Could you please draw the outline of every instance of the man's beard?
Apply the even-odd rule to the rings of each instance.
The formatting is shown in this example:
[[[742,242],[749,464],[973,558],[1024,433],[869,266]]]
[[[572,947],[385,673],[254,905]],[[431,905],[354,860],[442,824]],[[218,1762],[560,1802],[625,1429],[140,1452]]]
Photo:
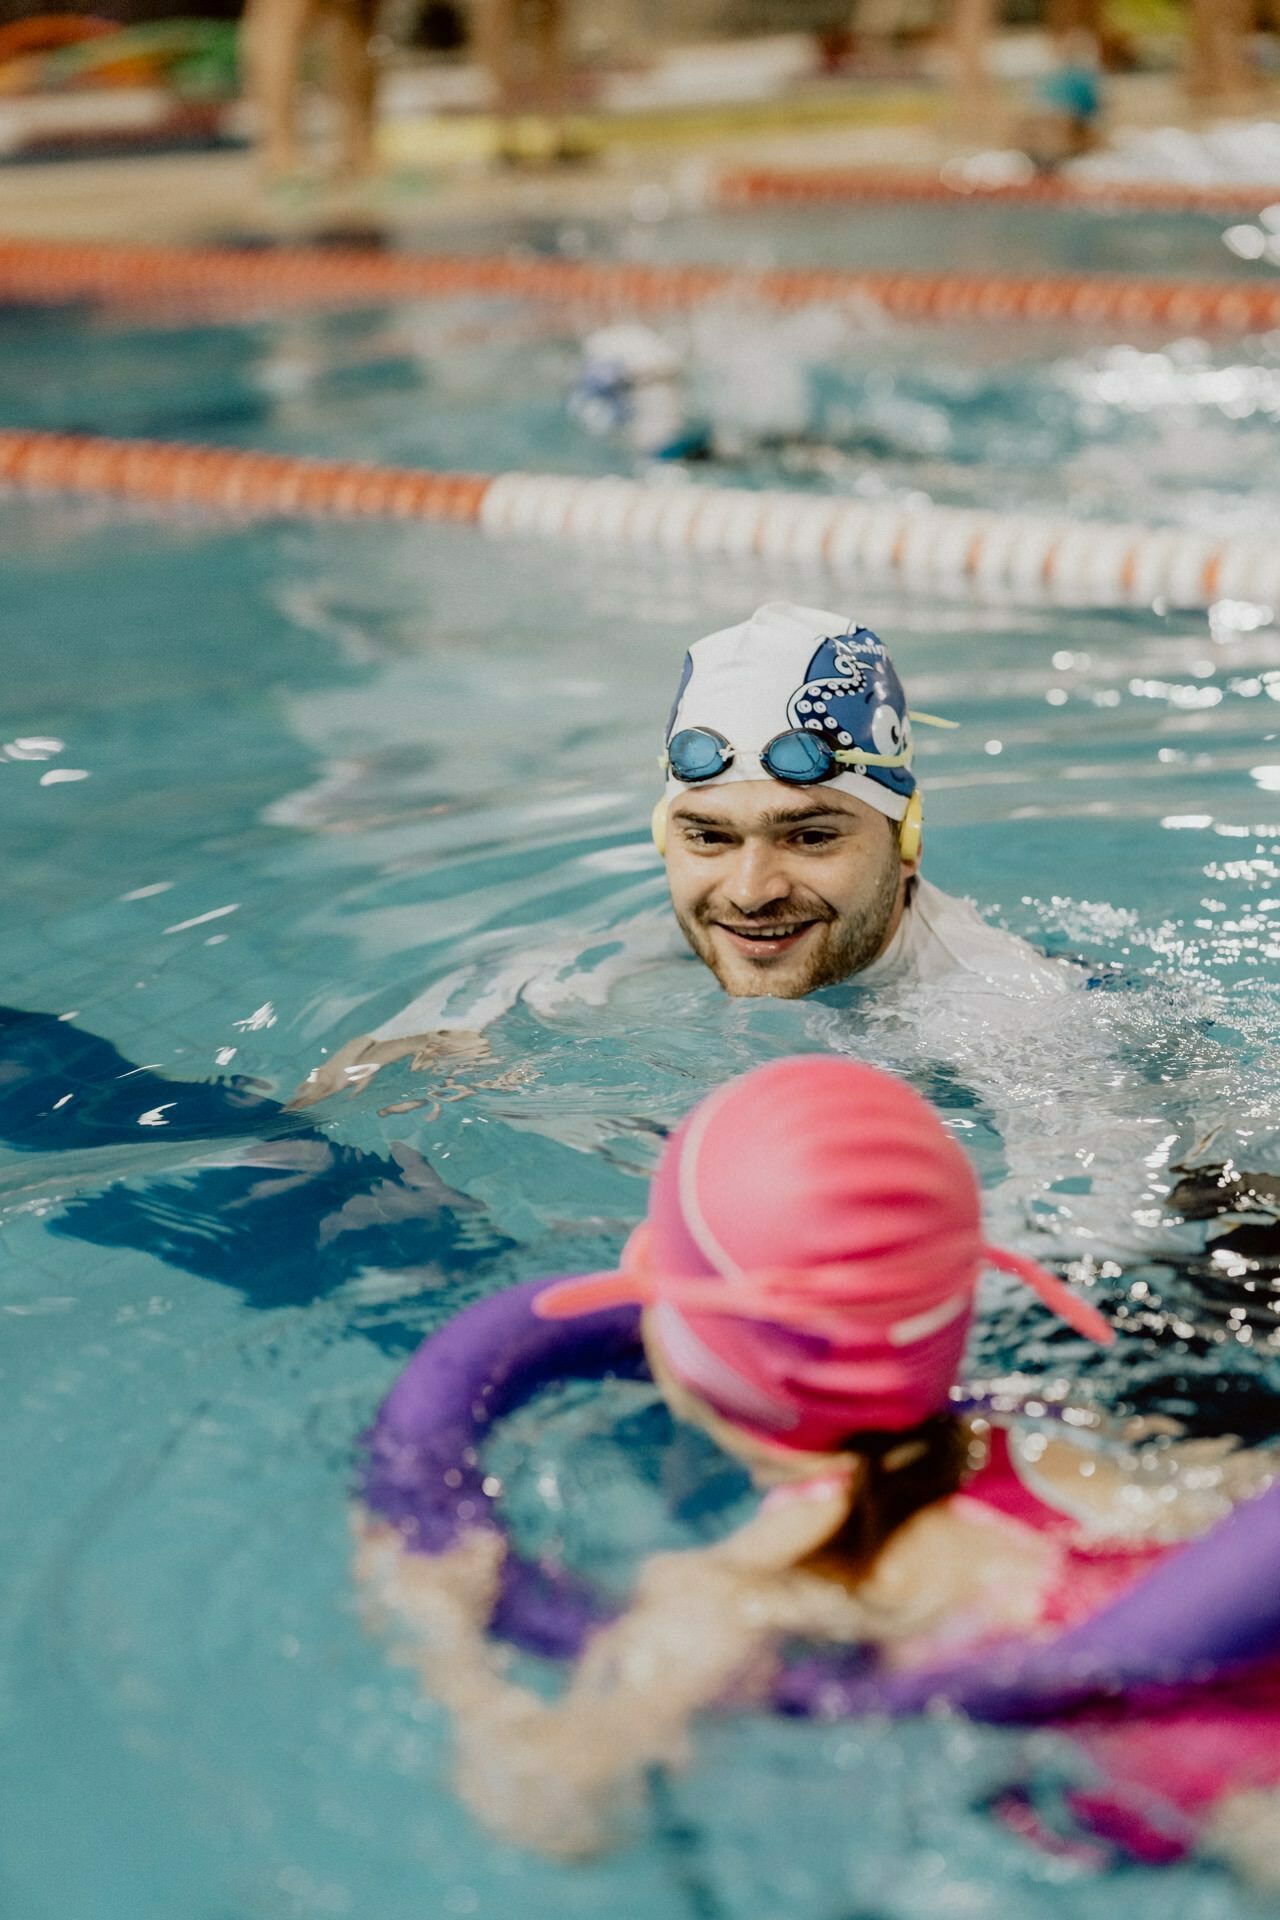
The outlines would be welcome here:
[[[689,915],[676,911],[677,923],[693,951],[707,965],[725,991],[738,997],[802,997],[845,980],[866,968],[882,952],[899,898],[900,864],[897,858],[884,862],[872,898],[844,916],[816,896],[793,894],[784,905],[763,914],[748,916],[701,904]],[[722,919],[760,929],[806,921],[819,922],[819,933],[806,935],[806,951],[796,959],[795,970],[760,970],[757,984],[742,984],[752,978],[750,963],[744,956],[739,968],[726,963],[717,947],[710,927]]]

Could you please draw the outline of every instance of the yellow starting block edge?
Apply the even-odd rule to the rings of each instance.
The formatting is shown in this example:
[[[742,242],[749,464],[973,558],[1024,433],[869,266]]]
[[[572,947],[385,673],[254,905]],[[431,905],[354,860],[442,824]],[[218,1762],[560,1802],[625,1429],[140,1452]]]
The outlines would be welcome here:
[[[558,122],[539,115],[520,116],[505,125],[493,114],[419,115],[389,119],[379,127],[377,143],[381,161],[393,167],[449,167],[493,161],[503,150],[533,162],[551,158],[562,143],[587,154],[615,147],[677,147],[741,134],[796,131],[826,125],[928,124],[945,109],[943,96],[913,91],[894,94],[815,96],[699,107],[607,113],[571,114]]]

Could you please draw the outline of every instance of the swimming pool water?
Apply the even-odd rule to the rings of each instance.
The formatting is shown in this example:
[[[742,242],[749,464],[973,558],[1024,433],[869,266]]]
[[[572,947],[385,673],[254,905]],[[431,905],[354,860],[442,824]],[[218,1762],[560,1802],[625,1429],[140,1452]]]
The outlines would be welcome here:
[[[5,1602],[10,1872],[32,1911],[167,1913],[210,1889],[209,1913],[497,1911],[518,1872],[528,1912],[582,1911],[625,1888],[630,1912],[833,1913],[847,1893],[894,1917],[1007,1872],[1007,1912],[1092,1913],[1113,1883],[1068,1879],[985,1830],[981,1781],[1057,1765],[1050,1749],[989,1734],[906,1731],[875,1747],[877,1779],[917,1777],[910,1846],[860,1778],[872,1752],[865,1730],[714,1729],[640,1850],[579,1876],[525,1866],[467,1830],[440,1781],[442,1729],[353,1616],[343,1506],[354,1439],[414,1338],[478,1288],[611,1256],[639,1207],[657,1133],[723,1073],[775,1053],[831,1042],[910,1063],[1001,1180],[995,1101],[1037,1108],[1047,1082],[1025,1089],[1026,1035],[995,1065],[927,1057],[921,1006],[729,1004],[661,939],[660,877],[642,839],[651,737],[678,645],[779,583],[735,573],[628,579],[587,555],[509,554],[443,532],[170,530],[78,509],[9,504],[3,517],[21,705],[13,736],[65,739],[53,761],[9,761],[10,1001],[65,1014],[167,1077],[240,1070],[282,1094],[330,1047],[447,975],[475,967],[456,1002],[535,954],[530,993],[495,1025],[468,1099],[381,1117],[376,1108],[431,1091],[399,1069],[292,1138],[296,1164],[245,1180],[164,1135],[5,1157],[7,1423],[22,1475],[19,1575]],[[1072,1145],[1121,1119],[1158,1119],[1151,1137],[1259,1102],[1275,1028],[1264,885],[1280,839],[1252,766],[1265,694],[1227,690],[1272,667],[1273,628],[1213,641],[1196,622],[1154,617],[999,616],[881,601],[860,611],[892,633],[916,696],[965,722],[959,741],[930,749],[931,871],[1022,930],[1122,967],[1132,984],[1081,1000],[1085,1028],[1049,1044]],[[611,1515],[636,1515],[624,1552],[668,1531],[667,1501],[704,1466],[631,1390],[530,1436],[525,1475],[572,1549],[609,1558]],[[413,1191],[387,1178],[397,1144],[487,1211],[472,1247],[441,1231],[397,1250]],[[1010,1301],[993,1320],[997,1360],[1074,1373],[1080,1355]],[[802,1859],[757,1837],[759,1797],[773,1790],[811,1810],[815,1837]],[[383,1164],[333,1198],[303,1178],[314,1133]],[[1178,1876],[1206,1914],[1247,1911],[1208,1868]],[[1220,706],[1183,709],[1130,683],[1222,691]],[[1146,1357],[1153,1390],[1188,1363],[1165,1338]],[[1261,1386],[1273,1367],[1240,1347],[1229,1371]],[[1134,1900],[1167,1898],[1164,1879],[1131,1874]],[[110,635],[110,702],[95,679],[100,635]],[[364,1202],[365,1221],[335,1235],[333,1214]],[[42,787],[43,772],[74,764],[89,778]],[[240,1178],[242,1234],[218,1179]],[[603,1007],[587,997],[606,966],[615,980]],[[52,1844],[73,1806],[76,1844]]]
[[[690,414],[713,424],[725,457],[688,471],[694,484],[778,485],[875,498],[989,506],[1193,526],[1199,531],[1268,532],[1278,509],[1275,427],[1280,415],[1280,335],[1208,341],[1150,336],[1125,342],[1055,329],[892,327],[874,312],[777,314],[731,301],[659,325],[684,358]],[[606,473],[638,470],[627,448],[585,432],[566,409],[592,319],[511,303],[464,301],[341,315],[301,315],[273,324],[142,327],[80,312],[35,325],[28,316],[1,316],[0,424],[171,438],[452,469]]]
[[[993,610],[876,590],[855,611],[889,638],[914,699],[963,727],[921,742],[931,877],[1052,951],[1078,953],[1098,980],[1052,1028],[985,1030],[913,992],[842,989],[807,1003],[727,1002],[671,936],[646,828],[659,728],[683,646],[767,597],[823,598],[822,581],[753,563],[704,566],[490,542],[449,528],[230,528],[73,502],[0,501],[9,687],[3,832],[8,896],[5,1003],[58,1018],[0,1025],[0,1408],[12,1499],[0,1504],[1,1905],[23,1920],[293,1920],[293,1916],[578,1915],[739,1920],[1099,1920],[1112,1914],[1244,1920],[1268,1907],[1210,1859],[1160,1873],[1041,1854],[991,1821],[988,1801],[1014,1782],[1054,1820],[1081,1765],[1058,1740],[949,1725],[819,1728],[755,1719],[706,1726],[693,1768],[660,1781],[621,1852],[577,1871],[520,1857],[474,1829],[449,1792],[443,1720],[357,1612],[346,1531],[355,1439],[416,1340],[466,1301],[512,1279],[604,1263],[637,1217],[663,1131],[723,1075],[784,1052],[832,1046],[896,1066],[935,1098],[979,1162],[997,1228],[1035,1251],[1091,1258],[1097,1293],[1141,1330],[1119,1356],[1095,1356],[1000,1284],[971,1364],[985,1377],[1060,1381],[1118,1411],[1177,1413],[1203,1430],[1272,1434],[1280,1357],[1265,1291],[1243,1323],[1171,1263],[1199,1241],[1158,1213],[1169,1162],[1215,1125],[1272,1171],[1280,812],[1280,637],[1272,609],[1219,606],[1212,616]],[[515,382],[522,347],[446,348],[388,379],[315,384],[293,416],[245,372],[305,338],[323,360],[402,326],[394,316],[170,335],[10,322],[9,417],[191,434],[205,404],[211,433],[277,444],[466,463],[584,464],[542,387],[560,340]],[[644,1550],[722,1526],[741,1488],[636,1385],[553,1397],[494,1441],[518,1526],[615,1582]],[[428,992],[437,1017],[486,1030],[483,1043],[425,1073],[390,1067],[359,1097],[285,1116],[277,1105],[328,1050]],[[974,486],[994,485],[990,419],[976,400]],[[226,393],[261,410],[214,419]],[[486,403],[483,352],[503,361]]]
[[[453,251],[500,251],[514,248],[541,253],[754,267],[799,266],[990,273],[1083,272],[1256,279],[1275,277],[1274,261],[1242,258],[1223,236],[1251,222],[1246,214],[1231,216],[1092,210],[955,199],[940,204],[852,203],[846,205],[708,209],[699,203],[706,183],[698,168],[670,187],[642,185],[633,193],[630,220],[525,215],[512,218],[434,218],[413,239]]]

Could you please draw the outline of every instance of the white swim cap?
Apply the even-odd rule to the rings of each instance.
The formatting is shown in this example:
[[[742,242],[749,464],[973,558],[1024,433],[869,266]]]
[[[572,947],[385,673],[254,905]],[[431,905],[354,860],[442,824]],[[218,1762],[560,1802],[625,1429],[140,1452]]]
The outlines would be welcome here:
[[[589,368],[608,369],[616,380],[637,381],[676,378],[682,370],[681,358],[673,345],[656,331],[639,323],[624,323],[595,331],[586,338],[583,350],[584,361]]]
[[[813,734],[836,753],[860,753],[899,764],[844,765],[826,784],[853,795],[891,819],[902,820],[917,783],[910,763],[911,731],[904,690],[881,639],[855,621],[832,612],[780,602],[759,607],[747,621],[698,640],[687,655],[666,733],[667,744],[685,729],[709,729],[732,745],[732,764],[700,784],[716,785],[771,777],[759,756],[771,740],[791,730]],[[667,800],[690,790],[668,767]]]

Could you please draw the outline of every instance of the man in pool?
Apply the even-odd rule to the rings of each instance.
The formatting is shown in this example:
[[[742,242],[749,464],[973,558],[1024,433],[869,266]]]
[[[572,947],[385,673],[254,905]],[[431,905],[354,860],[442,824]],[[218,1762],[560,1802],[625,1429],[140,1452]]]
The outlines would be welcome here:
[[[1021,939],[986,924],[970,903],[950,896],[920,877],[924,812],[913,764],[912,715],[894,666],[880,638],[840,614],[783,603],[761,606],[745,622],[700,639],[686,656],[661,755],[667,787],[653,814],[653,835],[664,860],[676,921],[693,951],[734,997],[799,998],[850,979],[877,986],[904,981],[963,987],[967,996],[1036,1003],[1069,993],[1083,980],[1077,968],[1045,958]],[[536,955],[507,971],[481,992],[482,1019],[438,1012],[448,996],[435,987],[378,1030],[355,1037],[311,1072],[290,1103],[304,1108],[345,1088],[358,1091],[384,1065],[410,1056],[416,1066],[435,1068],[443,1057],[488,1051],[483,1035],[471,1030],[508,1008],[536,975]]]
[[[652,821],[678,924],[694,951],[730,995],[798,998],[855,977],[870,985],[907,977],[931,983],[962,974],[1011,997],[1035,999],[1068,991],[1073,975],[1012,936],[987,926],[969,904],[948,896],[920,876],[924,813],[913,761],[912,718],[905,692],[879,637],[836,614],[781,602],[760,607],[747,621],[699,640],[686,657],[661,759],[668,779]]]

